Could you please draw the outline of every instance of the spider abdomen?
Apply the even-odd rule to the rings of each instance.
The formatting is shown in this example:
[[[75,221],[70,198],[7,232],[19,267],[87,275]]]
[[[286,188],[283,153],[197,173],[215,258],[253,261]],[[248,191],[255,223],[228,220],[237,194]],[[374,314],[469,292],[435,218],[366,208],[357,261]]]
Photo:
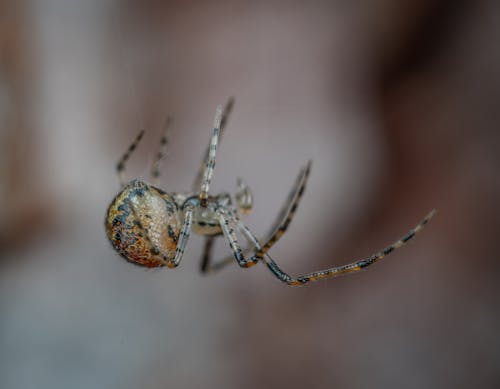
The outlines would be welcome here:
[[[108,209],[105,224],[107,236],[113,246],[125,259],[135,264],[150,267],[158,267],[165,266],[174,258],[182,224],[182,219],[177,205],[170,195],[140,180],[135,180],[128,183],[112,202]]]

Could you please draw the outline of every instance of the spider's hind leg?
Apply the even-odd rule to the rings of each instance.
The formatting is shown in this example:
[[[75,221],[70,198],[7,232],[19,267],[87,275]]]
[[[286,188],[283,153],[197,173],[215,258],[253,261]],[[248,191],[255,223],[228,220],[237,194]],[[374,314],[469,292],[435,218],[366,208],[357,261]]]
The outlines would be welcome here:
[[[160,171],[159,169],[161,161],[166,158],[167,153],[168,139],[169,132],[173,121],[171,117],[167,115],[165,122],[163,126],[162,135],[160,139],[160,146],[158,151],[153,160],[151,167],[151,175],[153,184],[157,184],[156,183],[160,175]]]
[[[141,130],[134,140],[130,145],[126,152],[123,155],[119,161],[116,166],[116,169],[120,183],[123,186],[125,183],[123,175],[123,173],[125,170],[126,163],[130,157],[133,152],[136,148],[141,140],[144,134],[144,130]]]

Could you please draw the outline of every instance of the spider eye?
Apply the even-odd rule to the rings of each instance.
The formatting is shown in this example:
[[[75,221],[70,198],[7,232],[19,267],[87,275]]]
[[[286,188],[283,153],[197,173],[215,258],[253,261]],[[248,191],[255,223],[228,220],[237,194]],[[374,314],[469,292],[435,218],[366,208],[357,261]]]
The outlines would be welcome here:
[[[177,204],[169,194],[162,191],[141,181],[135,180],[125,186],[112,202],[108,209],[105,223],[107,236],[114,248],[126,259],[132,263],[148,267],[159,267],[164,266],[174,257],[181,228],[181,219]]]

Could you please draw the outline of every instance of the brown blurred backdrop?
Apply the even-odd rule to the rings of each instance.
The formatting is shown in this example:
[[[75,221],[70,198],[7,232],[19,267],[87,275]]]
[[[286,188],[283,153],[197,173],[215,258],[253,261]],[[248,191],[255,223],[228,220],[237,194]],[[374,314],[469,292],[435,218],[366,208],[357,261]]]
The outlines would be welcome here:
[[[120,1],[2,0],[0,8],[0,388],[6,388],[296,388],[494,388],[500,386],[500,297],[497,237],[500,232],[500,131],[500,3],[494,0],[462,1],[435,0],[323,1]],[[106,207],[119,188],[113,166],[141,126],[147,129],[146,137],[128,166],[127,177],[146,177],[160,134],[161,123],[168,112],[176,118],[167,159],[163,164],[162,187],[171,192],[189,189],[210,134],[215,106],[234,94],[237,103],[218,155],[213,191],[234,190],[236,177],[243,176],[253,189],[256,205],[246,222],[258,236],[268,230],[305,159],[314,158],[309,187],[291,228],[270,254],[288,271],[297,275],[372,254],[407,231],[433,207],[440,213],[414,241],[364,273],[294,289],[280,284],[263,265],[244,271],[235,265],[212,277],[202,277],[198,271],[203,239],[192,237],[180,268],[175,270],[145,271],[119,259],[105,239],[103,220]],[[228,249],[222,239],[217,246],[217,256],[227,255]]]

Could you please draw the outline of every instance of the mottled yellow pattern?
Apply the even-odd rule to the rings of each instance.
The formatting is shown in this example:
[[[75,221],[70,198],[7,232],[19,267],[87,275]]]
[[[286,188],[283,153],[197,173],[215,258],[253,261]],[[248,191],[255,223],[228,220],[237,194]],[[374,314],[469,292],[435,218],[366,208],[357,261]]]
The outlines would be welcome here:
[[[115,197],[108,209],[105,222],[107,236],[113,246],[124,258],[133,263],[151,268],[165,266],[174,258],[182,223],[182,219],[176,203],[170,195],[140,180],[134,180],[125,186],[121,192]]]

